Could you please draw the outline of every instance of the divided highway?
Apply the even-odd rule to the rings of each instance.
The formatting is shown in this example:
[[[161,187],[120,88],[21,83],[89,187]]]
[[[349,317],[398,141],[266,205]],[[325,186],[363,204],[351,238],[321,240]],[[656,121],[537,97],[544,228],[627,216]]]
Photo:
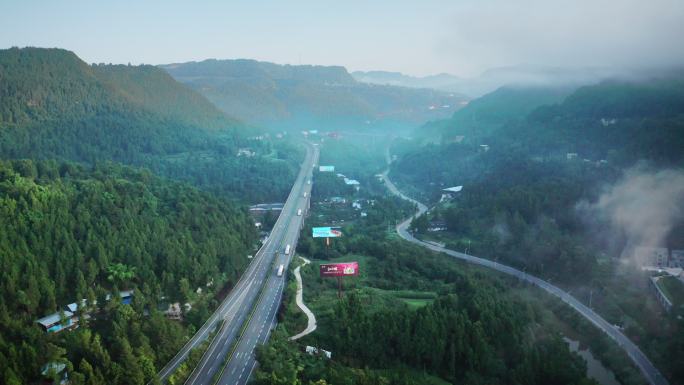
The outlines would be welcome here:
[[[271,331],[276,325],[275,319],[281,300],[289,264],[292,258],[309,204],[312,185],[312,176],[313,166],[318,163],[319,148],[314,145],[312,158],[305,165],[302,171],[305,175],[304,180],[295,186],[299,186],[299,192],[291,208],[293,212],[287,214],[282,243],[291,245],[290,254],[279,253],[276,258],[275,269],[282,264],[285,272],[282,277],[272,273],[267,279],[262,293],[253,312],[249,317],[242,334],[237,341],[235,349],[229,357],[216,385],[238,385],[247,383],[257,363],[254,353],[257,344],[263,344],[267,341]],[[302,209],[302,215],[298,215],[298,209]],[[281,218],[286,215],[284,209]]]
[[[498,263],[490,260],[469,255],[422,241],[414,237],[408,230],[412,216],[396,226],[396,230],[403,239],[434,251],[444,253],[467,262],[487,267],[531,283],[541,288],[565,302],[616,342],[627,354],[641,371],[648,382],[653,385],[668,385],[667,381],[639,348],[626,336],[591,309],[563,290],[541,279],[509,266]],[[423,215],[427,210],[427,206],[406,196],[398,190],[388,177],[389,168],[382,175],[385,184],[392,193],[417,205],[418,209],[416,216]],[[387,158],[388,165],[390,162],[388,153]]]
[[[318,162],[319,148],[307,144],[305,159],[281,213],[277,220],[269,237],[256,254],[238,282],[214,313],[168,364],[158,374],[163,383],[187,357],[190,351],[206,340],[219,324],[220,327],[200,361],[184,384],[202,385],[218,383],[225,384],[246,383],[255,365],[253,350],[257,343],[264,343],[275,325],[275,317],[281,298],[286,275],[278,273],[281,264],[285,273],[295,249],[303,219],[309,207],[313,166]]]

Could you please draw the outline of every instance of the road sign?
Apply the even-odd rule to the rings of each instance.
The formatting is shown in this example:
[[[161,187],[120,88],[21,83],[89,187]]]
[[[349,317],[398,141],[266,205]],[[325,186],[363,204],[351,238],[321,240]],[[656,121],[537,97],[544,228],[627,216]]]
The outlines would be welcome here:
[[[333,172],[335,171],[335,167],[333,166],[319,166],[319,172]]]

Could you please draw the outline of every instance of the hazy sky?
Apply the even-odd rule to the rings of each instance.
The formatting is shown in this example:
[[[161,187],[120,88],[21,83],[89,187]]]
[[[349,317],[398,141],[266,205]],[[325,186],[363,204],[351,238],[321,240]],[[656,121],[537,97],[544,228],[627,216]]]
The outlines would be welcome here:
[[[521,64],[585,66],[658,66],[684,64],[684,0],[450,0],[382,0],[252,1],[96,0],[70,1],[0,0],[0,47],[23,46],[60,47],[72,50],[87,62],[140,63],[157,64],[214,58],[251,58],[281,63],[343,65],[352,70],[384,69],[419,75],[442,72],[471,76],[491,67]]]

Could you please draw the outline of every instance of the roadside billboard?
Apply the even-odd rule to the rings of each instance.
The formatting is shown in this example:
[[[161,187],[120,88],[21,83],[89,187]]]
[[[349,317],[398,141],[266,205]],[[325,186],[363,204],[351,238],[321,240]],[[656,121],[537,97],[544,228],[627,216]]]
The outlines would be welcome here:
[[[313,238],[330,238],[341,237],[342,233],[339,227],[312,227],[312,234]]]
[[[320,272],[320,277],[324,278],[327,277],[357,276],[359,271],[358,262],[344,262],[346,263],[341,263],[321,264],[319,272]]]
[[[334,172],[335,168],[334,166],[319,166],[319,172]]]

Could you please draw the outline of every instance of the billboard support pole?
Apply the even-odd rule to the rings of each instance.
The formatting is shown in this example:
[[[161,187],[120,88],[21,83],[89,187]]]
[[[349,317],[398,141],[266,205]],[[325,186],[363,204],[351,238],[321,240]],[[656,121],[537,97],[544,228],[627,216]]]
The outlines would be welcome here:
[[[342,281],[342,277],[340,276],[337,277],[338,281],[338,298],[342,299],[342,288],[343,290]]]

